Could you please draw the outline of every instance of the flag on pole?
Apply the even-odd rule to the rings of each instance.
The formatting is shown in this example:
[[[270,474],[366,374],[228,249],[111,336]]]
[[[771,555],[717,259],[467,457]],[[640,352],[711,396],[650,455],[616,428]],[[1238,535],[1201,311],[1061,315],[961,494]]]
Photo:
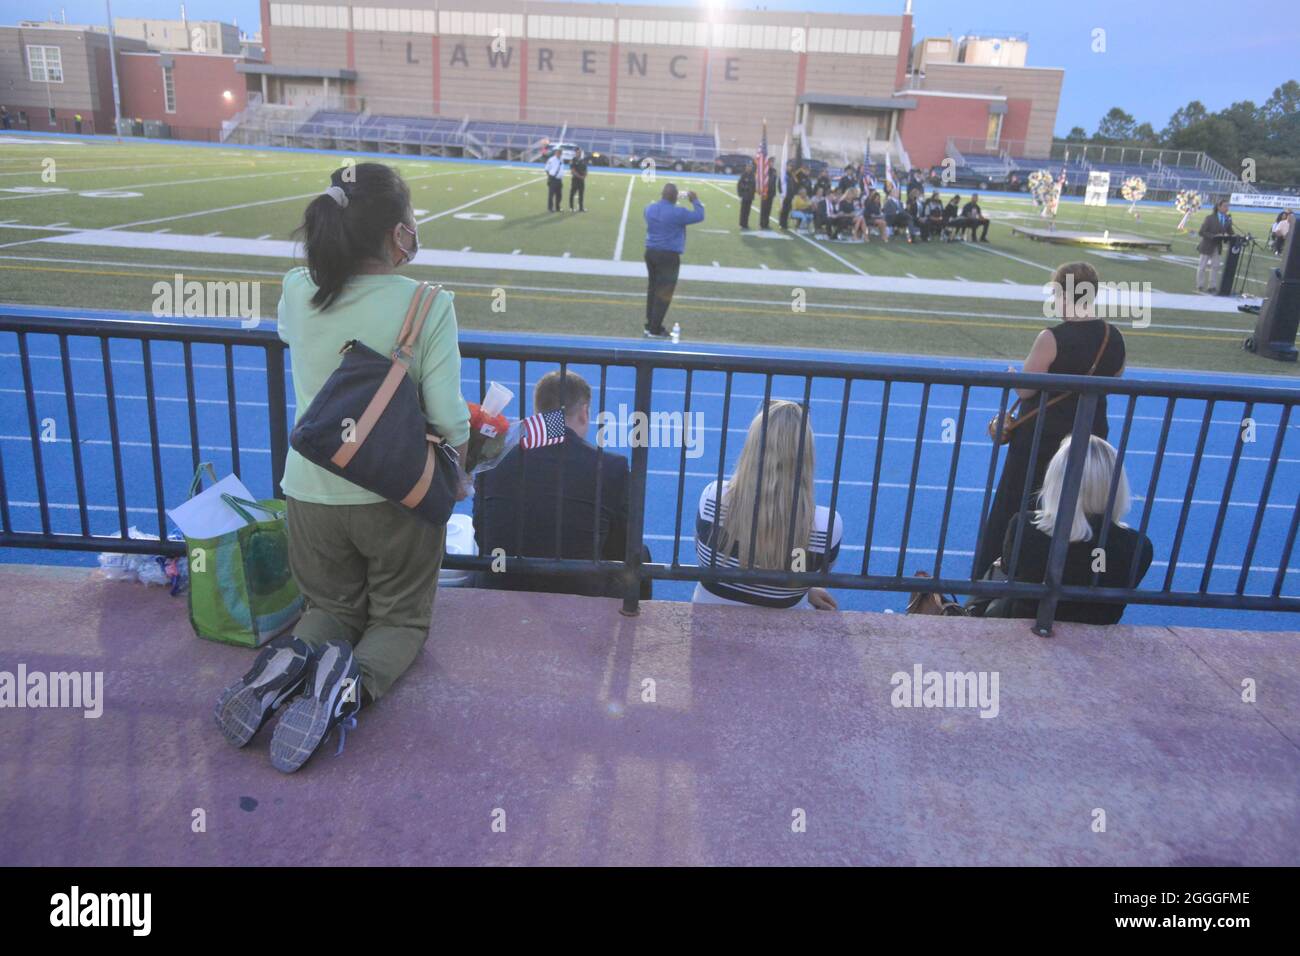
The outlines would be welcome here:
[[[895,193],[899,190],[893,176],[891,158],[889,151],[887,149],[885,157],[885,165],[884,174],[887,187],[892,187]]]
[[[756,176],[759,196],[766,199],[769,164],[770,164],[767,134],[767,121],[763,120],[761,141],[756,156]]]
[[[788,134],[784,137],[780,166],[780,173],[778,179],[780,186],[780,191],[783,196],[789,191],[793,190],[794,182],[787,182],[789,165],[789,138]]]
[[[563,408],[550,411],[537,413],[519,422],[519,446],[526,450],[562,443],[565,439],[565,417]]]
[[[868,137],[864,150],[864,154],[860,178],[862,187],[864,193],[868,192],[874,185],[874,179],[871,173],[871,147],[870,138]]]

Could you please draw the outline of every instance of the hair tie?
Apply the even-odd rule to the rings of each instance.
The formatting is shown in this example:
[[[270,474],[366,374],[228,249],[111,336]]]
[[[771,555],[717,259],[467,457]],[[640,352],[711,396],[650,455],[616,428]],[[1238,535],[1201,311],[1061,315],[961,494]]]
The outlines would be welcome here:
[[[340,186],[334,185],[330,185],[323,193],[329,196],[342,208],[346,208],[349,204],[349,200],[345,191]]]

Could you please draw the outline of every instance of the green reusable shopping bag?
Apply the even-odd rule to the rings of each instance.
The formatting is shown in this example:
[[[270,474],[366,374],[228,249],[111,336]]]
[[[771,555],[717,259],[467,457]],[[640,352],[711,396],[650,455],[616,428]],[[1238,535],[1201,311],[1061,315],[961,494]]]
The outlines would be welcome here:
[[[201,638],[257,648],[290,628],[301,614],[303,601],[289,568],[285,502],[278,500],[251,501],[223,493],[222,501],[248,522],[238,529],[212,538],[186,538],[190,577],[189,608],[192,627]],[[216,480],[210,463],[198,469],[190,490],[190,498],[197,492],[204,469]]]

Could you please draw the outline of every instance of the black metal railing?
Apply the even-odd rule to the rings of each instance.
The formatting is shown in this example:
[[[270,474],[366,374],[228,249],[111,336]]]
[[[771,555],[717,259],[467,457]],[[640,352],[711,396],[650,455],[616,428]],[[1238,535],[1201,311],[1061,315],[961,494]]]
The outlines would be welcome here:
[[[1300,518],[1294,459],[1286,458],[1286,442],[1300,390],[762,357],[703,351],[519,344],[467,335],[461,341],[466,395],[496,379],[519,389],[519,416],[529,411],[529,384],[541,370],[591,374],[595,419],[611,410],[613,390],[631,391],[630,415],[690,414],[719,398],[716,457],[701,475],[689,473],[686,444],[670,450],[675,467],[650,471],[651,441],[630,442],[626,504],[626,551],[620,560],[600,555],[601,469],[597,468],[591,551],[582,555],[562,554],[563,487],[555,495],[554,547],[510,548],[509,567],[514,575],[583,575],[609,582],[633,614],[646,581],[726,582],[789,588],[825,587],[898,592],[926,590],[1037,602],[1036,631],[1047,635],[1061,600],[1263,610],[1300,610],[1300,595],[1284,591]],[[259,491],[277,495],[289,442],[285,345],[270,331],[126,321],[51,318],[36,309],[0,316],[0,348],[11,342],[22,381],[0,401],[5,429],[25,427],[27,435],[5,435],[0,443],[0,546],[180,554],[184,545],[167,539],[166,509],[201,461],[225,453],[230,472],[260,477]],[[733,404],[754,401],[765,430],[768,402],[779,391],[802,405],[805,427],[817,402],[837,408],[833,461],[826,479],[832,526],[841,505],[866,506],[863,521],[845,522],[845,539],[861,540],[861,567],[799,571],[755,567],[753,548],[737,568],[682,561],[683,518],[688,477],[727,478],[728,450],[735,457],[734,427]],[[950,540],[956,520],[970,522],[972,509],[954,504],[961,464],[983,473],[982,487],[961,488],[981,501],[974,544],[978,553],[999,469],[1001,444],[984,434],[984,414],[1007,411],[1014,389],[1037,388],[1040,410],[1049,391],[1077,393],[1070,451],[1043,581],[985,580],[943,567],[959,544]],[[1171,538],[1154,542],[1166,571],[1120,588],[1064,583],[1069,531],[1081,483],[1091,424],[1104,395],[1123,402],[1110,416],[1122,421],[1106,514],[1111,513],[1125,457],[1152,455],[1138,532],[1151,533],[1153,506],[1162,487],[1180,507]],[[1247,441],[1240,433],[1220,453],[1208,452],[1210,428],[1240,422],[1274,429],[1258,479],[1240,479]],[[943,456],[928,469],[943,476],[941,511],[917,506],[932,413],[954,408]],[[673,506],[672,535],[670,557],[647,562],[647,496]],[[143,404],[144,438],[124,439],[117,369],[136,370],[144,393],[128,399]],[[938,520],[929,577],[906,571],[923,531],[919,518]],[[1192,539],[1206,548],[1198,586],[1175,586],[1179,563]],[[1263,588],[1248,588],[1261,542],[1278,538],[1276,565]],[[881,501],[886,466],[898,462],[906,474],[902,511]],[[1210,457],[1228,462],[1217,500],[1195,498]],[[130,511],[147,512],[161,541],[129,538]],[[1193,443],[1179,448],[1191,431],[1174,428],[1178,404],[1202,410]],[[87,471],[94,469],[114,489],[110,504],[96,504],[88,492]],[[488,572],[493,556],[447,555],[445,567]],[[44,434],[55,405],[66,418],[68,453]],[[1160,421],[1153,448],[1134,449],[1135,419]],[[1253,511],[1247,528],[1228,542],[1225,527],[1232,507]],[[158,395],[159,368],[184,381],[184,395]],[[37,500],[23,503],[11,493],[19,463]],[[39,511],[39,527],[22,528],[11,512],[16,502]],[[113,515],[112,533],[92,533],[91,508]],[[1215,569],[1240,571],[1231,589],[1210,589]],[[165,415],[171,434],[161,437],[159,403],[183,404],[184,415]],[[48,487],[53,473],[74,501],[51,503]],[[1185,480],[1165,475],[1173,456],[1191,460]],[[845,457],[850,441],[875,443],[860,463]],[[1214,522],[1189,522],[1193,504],[1214,506]],[[82,428],[88,405],[104,438],[89,439]],[[137,470],[123,463],[127,447],[149,453]],[[92,467],[84,460],[89,441],[108,448]],[[889,568],[872,567],[873,553],[898,551]],[[77,515],[56,529],[51,504]],[[54,383],[38,382],[37,359],[57,375]],[[885,457],[889,442],[903,443],[907,455]],[[1232,547],[1240,564],[1214,564]],[[1043,412],[1034,425],[1034,446],[1043,438]],[[879,405],[878,417],[854,412],[861,405]],[[1137,415],[1139,404],[1152,402],[1158,415]],[[1013,570],[1020,555],[1020,535],[1008,560]],[[46,449],[57,448],[62,463],[53,467]],[[1216,407],[1234,411],[1228,420],[1214,418]],[[845,474],[855,464],[866,471],[860,479]],[[134,479],[145,486],[132,497],[127,485]],[[997,409],[975,404],[996,396]],[[1103,523],[1099,545],[1104,549],[1109,526]],[[1026,486],[1020,510],[1032,504]],[[224,444],[207,444],[215,430]],[[870,433],[849,434],[850,423]]]

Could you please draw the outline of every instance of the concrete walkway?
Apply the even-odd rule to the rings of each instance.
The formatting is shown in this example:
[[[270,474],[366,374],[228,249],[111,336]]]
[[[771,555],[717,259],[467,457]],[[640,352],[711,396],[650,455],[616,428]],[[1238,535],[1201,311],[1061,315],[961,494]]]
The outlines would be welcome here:
[[[622,618],[612,600],[443,590],[427,650],[391,696],[362,715],[340,758],[328,744],[297,776],[285,777],[269,766],[266,731],[242,752],[228,747],[210,721],[218,690],[249,665],[253,652],[196,640],[182,601],[137,584],[100,582],[80,569],[0,567],[0,684],[6,672],[103,671],[103,714],[94,720],[73,709],[0,709],[0,863],[22,864],[1300,864],[1300,634],[1059,625],[1054,639],[1037,639],[1019,622],[961,621],[858,613],[828,614],[649,603],[637,619]],[[894,707],[893,674],[921,671],[984,672],[984,708]],[[1242,681],[1255,681],[1257,701],[1242,702]]]
[[[869,275],[837,254],[833,255],[850,272],[821,272],[684,264],[680,271],[681,281],[729,285],[814,288],[869,293],[880,293],[1043,303],[1046,274],[1042,283],[1030,284]],[[103,229],[65,229],[52,236],[23,242],[172,252],[289,260],[300,252],[292,241],[138,231],[114,227]],[[645,266],[640,260],[601,259],[424,248],[415,257],[415,264],[434,268],[526,272],[645,279]],[[1152,308],[1239,316],[1237,298],[1152,291],[1147,305]],[[1116,308],[1120,317],[1127,317],[1142,304],[1130,297],[1129,291],[1106,288],[1098,294],[1098,305]],[[1011,258],[1050,274],[1052,268],[1002,252]],[[813,242],[815,247],[834,254],[837,243]],[[972,248],[998,254],[998,249],[971,244]],[[774,231],[772,238],[790,238]]]

